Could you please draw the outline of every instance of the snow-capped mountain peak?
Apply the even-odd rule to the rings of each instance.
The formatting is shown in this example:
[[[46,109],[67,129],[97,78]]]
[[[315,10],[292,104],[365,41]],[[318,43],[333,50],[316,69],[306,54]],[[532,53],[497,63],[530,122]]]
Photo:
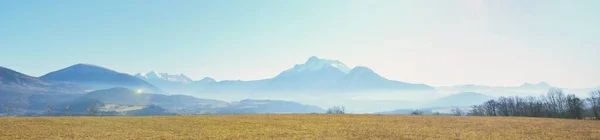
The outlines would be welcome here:
[[[337,60],[321,59],[315,56],[311,56],[304,64],[300,64],[293,66],[295,67],[289,70],[292,71],[300,72],[311,71],[317,71],[329,66],[337,69],[347,74],[352,70],[343,63]]]
[[[139,73],[134,75],[137,77],[146,80],[163,80],[173,82],[179,82],[186,83],[193,82],[193,80],[185,75],[183,74],[173,74],[163,73],[159,73],[155,71],[151,71],[147,73]]]
[[[142,76],[146,78],[153,79],[164,79],[166,78],[162,77],[162,74],[160,74],[154,71],[150,71],[150,72],[142,74],[139,74]]]

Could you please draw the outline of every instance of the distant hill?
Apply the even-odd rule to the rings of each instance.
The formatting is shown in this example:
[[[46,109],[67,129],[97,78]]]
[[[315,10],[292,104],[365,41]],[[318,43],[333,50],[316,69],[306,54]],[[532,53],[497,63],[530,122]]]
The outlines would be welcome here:
[[[116,87],[116,88],[107,89],[103,90],[98,90],[88,93],[84,96],[83,95],[82,99],[90,99],[99,101],[105,104],[131,105],[148,105],[152,104],[152,94],[148,94],[136,93],[133,91],[129,89],[120,87]]]
[[[175,112],[182,108],[191,107],[203,106],[207,107],[218,106],[222,106],[228,103],[223,101],[208,99],[201,99],[190,96],[182,95],[168,95],[156,94],[138,93],[129,89],[125,88],[118,87],[104,90],[98,90],[87,94],[80,99],[89,100],[96,100],[101,102],[105,104],[110,104],[125,105],[129,106],[134,105],[142,106],[153,105],[157,105],[165,108],[170,109]]]
[[[156,105],[149,105],[139,110],[134,110],[125,112],[124,114],[130,116],[149,116],[166,115],[176,115],[176,114],[169,111],[168,110]]]
[[[539,82],[541,83],[533,84],[529,83],[525,83],[522,85],[517,88],[532,89],[541,89],[546,90],[554,87],[552,87],[552,86],[545,82]]]
[[[500,96],[537,96],[546,93],[549,89],[554,88],[558,88],[545,82],[540,82],[535,84],[529,83],[525,83],[521,85],[517,86],[495,86],[473,85],[459,85],[455,86],[437,87],[435,88],[441,91],[456,93],[457,92],[472,92],[481,93],[489,95]]]
[[[449,86],[445,87],[437,87],[441,89],[445,89],[460,90],[466,92],[472,92],[480,90],[547,90],[554,87],[549,84],[545,82],[541,82],[536,84],[529,83],[525,83],[519,86],[493,86],[475,85],[471,84],[465,85]]]
[[[450,95],[436,100],[425,106],[428,107],[468,107],[474,105],[478,105],[483,103],[491,99],[495,99],[494,97],[478,93],[470,92],[462,92],[464,93],[459,93]]]
[[[81,85],[88,86],[94,89],[101,89],[117,87],[126,87],[132,89],[141,89],[146,92],[157,93],[163,93],[163,91],[143,80],[135,77],[131,75],[114,71],[109,69],[94,65],[88,64],[77,64],[72,66],[56,71],[49,73],[40,77],[42,79],[48,81],[60,83],[68,83]]]
[[[126,88],[110,88],[112,89],[100,90],[91,92],[77,100],[88,101],[97,101],[103,104],[113,104],[123,106],[148,106],[155,105],[168,110],[173,113],[190,114],[249,114],[272,113],[313,113],[324,112],[321,108],[315,106],[305,105],[296,102],[272,100],[244,100],[232,103],[228,103],[223,101],[207,99],[200,99],[184,95],[169,95],[153,94],[137,93]]]
[[[409,109],[398,109],[390,111],[378,112],[372,113],[375,114],[397,114],[408,115],[418,110],[418,112],[419,112],[426,115],[436,114],[443,115],[451,115],[453,114],[452,110],[457,109],[457,108],[463,111],[463,112],[467,112],[472,108],[468,107],[429,107],[429,108]]]
[[[416,108],[423,113],[427,114],[431,114],[437,112],[446,113],[450,113],[451,109],[458,108],[462,109],[462,110],[466,111],[473,105],[478,105],[495,98],[494,97],[478,93],[470,92],[464,92],[462,93],[458,93],[439,98],[423,105],[420,107],[391,110],[393,111],[376,112],[375,114],[411,114]]]
[[[228,106],[223,108],[219,108],[215,113],[220,114],[255,114],[274,113],[278,114],[299,113],[322,113],[326,111],[316,106],[300,104],[300,103],[288,101],[268,100],[255,100],[247,99],[249,100],[244,100],[237,102],[232,103]]]

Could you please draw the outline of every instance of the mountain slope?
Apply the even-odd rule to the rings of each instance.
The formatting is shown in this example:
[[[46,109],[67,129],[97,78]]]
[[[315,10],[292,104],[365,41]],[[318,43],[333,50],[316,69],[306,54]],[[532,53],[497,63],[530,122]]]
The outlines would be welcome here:
[[[50,84],[39,79],[4,67],[0,67],[0,106],[5,107],[10,107],[15,109],[15,114],[21,113],[20,109],[24,109],[30,105],[28,98],[32,95],[38,93],[46,93],[50,85]]]
[[[47,74],[40,77],[41,79],[53,82],[78,84],[88,86],[94,89],[102,89],[116,87],[125,87],[133,89],[142,89],[147,92],[162,93],[163,91],[143,80],[135,77],[128,74],[118,72],[109,69],[94,65],[86,64],[78,64],[56,71]]]
[[[131,105],[148,105],[152,104],[151,101],[152,96],[149,94],[137,94],[133,91],[129,89],[120,87],[119,87],[114,88],[101,90],[98,90],[91,92],[88,93],[84,96],[81,98],[87,99],[91,99],[99,101],[105,104]]]
[[[435,88],[422,84],[413,84],[399,81],[389,80],[377,74],[372,70],[366,67],[358,66],[351,70],[349,74],[344,77],[341,81],[345,89],[363,90],[376,89],[386,89],[407,90],[432,90]]]
[[[0,85],[7,86],[12,86],[26,88],[41,88],[50,86],[50,83],[44,81],[36,77],[34,77],[15,71],[8,68],[2,67],[0,65]]]
[[[345,73],[339,69],[330,65],[321,66],[320,69],[314,69],[308,70],[296,69],[297,67],[291,69],[283,72],[278,75],[270,80],[268,86],[262,89],[275,90],[277,91],[282,90],[321,90],[331,88],[333,89],[338,88],[338,84],[339,80],[345,76]],[[303,65],[311,65],[309,62]]]
[[[98,90],[88,93],[72,102],[97,101],[103,105],[128,106],[149,106],[154,105],[159,106],[168,110],[172,112],[183,114],[198,114],[210,112],[214,112],[214,108],[226,106],[229,104],[223,101],[210,99],[202,99],[184,95],[165,95],[161,94],[141,93],[125,88],[119,87],[108,89]]]
[[[165,95],[159,94],[139,93],[126,88],[118,87],[109,89],[98,90],[91,92],[81,98],[92,99],[97,100],[107,104],[132,105],[146,105],[155,104],[159,105],[164,104],[188,104],[186,103],[195,104],[211,104],[226,103],[218,100],[205,99],[201,99],[190,96],[182,95]]]

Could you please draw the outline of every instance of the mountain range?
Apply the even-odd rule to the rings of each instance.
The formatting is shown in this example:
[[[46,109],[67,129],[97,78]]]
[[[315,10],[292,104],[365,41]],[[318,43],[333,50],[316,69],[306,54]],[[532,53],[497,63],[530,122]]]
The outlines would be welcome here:
[[[90,64],[77,64],[36,77],[31,76],[0,66],[0,96],[1,106],[15,108],[27,113],[39,114],[46,104],[64,104],[69,103],[82,105],[91,103],[99,105],[116,104],[123,106],[144,106],[157,105],[167,110],[178,112],[176,108],[189,107],[189,103],[209,102],[194,97],[182,95],[161,95],[165,93],[191,93],[212,94],[245,93],[251,94],[258,93],[310,92],[319,91],[348,92],[375,90],[431,90],[435,88],[422,84],[413,84],[397,81],[389,80],[380,76],[370,69],[365,67],[356,67],[351,69],[338,60],[321,59],[316,57],[310,57],[305,63],[296,65],[272,78],[251,81],[229,80],[217,81],[212,78],[208,77],[195,81],[183,74],[171,74],[154,72],[140,73],[133,75],[115,71],[101,66]],[[314,106],[304,106],[295,102],[272,100],[244,100],[229,105],[229,108],[220,110],[220,112],[256,112],[260,113],[277,112],[296,112],[305,108],[304,112],[319,112],[323,110]],[[194,106],[192,110],[186,112],[202,113],[202,107]],[[286,106],[293,109],[288,110],[271,106]],[[130,90],[146,93],[141,95],[132,94]],[[210,101],[215,104],[223,104],[221,100]],[[251,107],[253,111],[242,111]],[[174,100],[170,98],[176,98],[182,100]]]
[[[389,80],[379,75],[372,70],[366,67],[360,66],[350,69],[343,63],[337,60],[322,59],[312,56],[305,63],[296,65],[291,68],[280,73],[272,78],[248,81],[232,80],[217,81],[209,77],[203,79],[198,81],[194,81],[182,74],[176,75],[172,75],[165,73],[160,73],[152,72],[135,74],[135,76],[171,93],[185,93],[189,94],[200,93],[221,93],[236,92],[249,93],[282,92],[353,92],[375,90],[434,90],[433,87],[423,84],[415,84],[391,80]]]
[[[38,114],[42,113],[46,104],[63,105],[69,104],[80,105],[79,110],[83,112],[88,104],[106,107],[108,104],[121,109],[148,110],[132,114],[142,114],[150,112],[161,113],[201,114],[206,113],[299,113],[318,112],[323,111],[319,107],[297,103],[299,97],[307,97],[306,101],[324,107],[334,104],[356,104],[355,108],[360,108],[366,112],[373,109],[382,108],[377,105],[385,105],[389,108],[398,106],[411,107],[417,104],[430,107],[457,106],[468,106],[489,99],[488,95],[509,96],[504,93],[520,94],[529,93],[542,93],[553,87],[547,83],[543,82],[535,84],[526,83],[520,86],[510,87],[496,87],[477,85],[464,85],[434,88],[424,84],[418,84],[392,80],[383,77],[370,68],[362,66],[350,68],[340,61],[336,60],[323,59],[313,56],[301,64],[297,64],[271,78],[247,81],[235,80],[228,80],[218,81],[212,78],[208,77],[196,81],[183,74],[173,74],[154,72],[140,73],[132,75],[116,71],[96,65],[88,64],[76,64],[69,67],[51,72],[39,77],[30,76],[8,68],[0,67],[0,107],[10,107],[21,113]],[[458,93],[450,96],[442,97],[429,104],[423,104],[405,99],[411,94],[428,101],[436,98],[434,94],[440,91]],[[355,100],[354,97],[369,98],[380,95],[387,97],[404,97],[400,100],[385,98],[386,102],[381,104],[381,100]],[[231,97],[235,95],[242,95],[239,102],[231,102],[216,100],[217,96],[224,97]],[[253,98],[266,98],[271,100],[249,100]],[[324,103],[334,100],[338,102],[332,103]],[[283,96],[285,99],[273,100]],[[200,99],[198,95],[209,99]],[[260,97],[250,95],[262,95]],[[376,106],[365,106],[367,104]]]

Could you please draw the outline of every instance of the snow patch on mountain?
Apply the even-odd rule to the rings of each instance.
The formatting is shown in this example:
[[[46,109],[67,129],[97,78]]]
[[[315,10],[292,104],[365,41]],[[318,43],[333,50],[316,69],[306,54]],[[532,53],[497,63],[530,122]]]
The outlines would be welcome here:
[[[141,79],[148,80],[163,80],[173,82],[177,82],[188,83],[193,82],[193,80],[185,75],[183,74],[176,74],[160,73],[153,71],[151,71],[147,73],[141,73],[135,74],[135,76]]]
[[[343,63],[337,60],[321,59],[317,57],[313,56],[312,56],[303,64],[298,64],[293,67],[293,68],[288,70],[288,71],[301,72],[314,71],[318,71],[328,66],[333,67],[347,74],[351,71],[351,69]]]

